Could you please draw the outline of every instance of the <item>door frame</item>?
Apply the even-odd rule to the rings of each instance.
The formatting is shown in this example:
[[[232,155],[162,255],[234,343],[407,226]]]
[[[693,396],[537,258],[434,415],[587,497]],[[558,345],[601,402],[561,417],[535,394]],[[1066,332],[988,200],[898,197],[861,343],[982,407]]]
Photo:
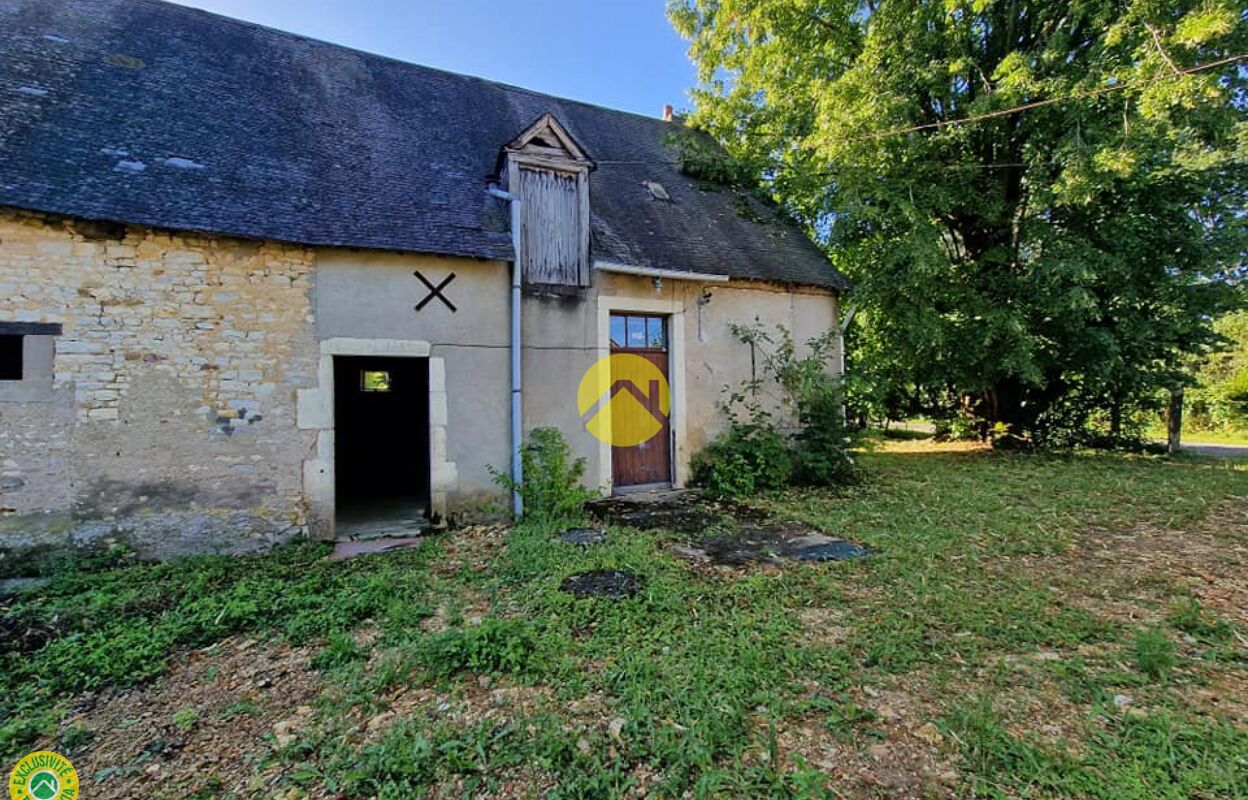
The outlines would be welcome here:
[[[429,381],[429,442],[430,510],[435,524],[445,520],[448,494],[458,488],[457,464],[447,459],[448,413],[445,360],[431,355],[432,347],[426,340],[360,339],[336,337],[320,341],[316,388],[297,390],[297,428],[316,431],[315,453],[303,461],[303,492],[308,505],[308,529],[312,538],[333,539],[336,518],[334,356],[416,357],[428,359]]]
[[[620,483],[624,476],[615,469],[626,462],[633,448],[612,447],[613,494],[671,487],[674,482],[674,438],[671,424],[670,389],[671,358],[669,329],[672,325],[669,315],[632,311],[626,312],[616,311],[609,314],[613,328],[615,319],[644,321],[643,338],[647,336],[650,320],[658,321],[663,329],[661,349],[647,346],[631,347],[627,344],[628,332],[626,328],[624,345],[611,341],[611,352],[613,356],[622,353],[632,353],[653,363],[650,353],[662,353],[663,378],[669,384],[669,406],[660,435],[656,435],[651,442],[662,447],[661,457],[666,467],[665,471],[651,469],[659,464],[648,463],[641,471],[654,474],[654,480],[635,480],[626,485]],[[644,462],[650,461],[645,454],[660,455],[660,451],[648,445],[641,457]],[[612,369],[612,392],[614,392],[615,371]],[[607,417],[608,425],[614,421]]]
[[[673,487],[683,487],[687,481],[687,461],[685,367],[685,313],[683,305],[677,297],[657,298],[644,298],[598,294],[598,358],[607,358],[611,355],[610,334],[610,317],[612,313],[633,313],[667,317],[668,357],[668,380],[671,393],[671,409],[669,417],[670,438],[669,445]],[[598,485],[605,491],[613,491],[612,445],[600,441]],[[609,426],[610,403],[600,413],[608,414],[603,423]]]

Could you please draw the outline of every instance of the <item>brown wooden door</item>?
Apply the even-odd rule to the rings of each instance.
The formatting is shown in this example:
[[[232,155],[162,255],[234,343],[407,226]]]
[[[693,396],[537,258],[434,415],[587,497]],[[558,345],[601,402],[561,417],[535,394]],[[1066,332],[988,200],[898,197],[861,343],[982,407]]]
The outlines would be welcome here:
[[[612,374],[612,395],[628,391],[660,425],[657,433],[639,444],[612,447],[613,485],[618,488],[654,484],[668,484],[672,481],[670,415],[661,408],[659,380],[649,380],[647,386],[637,386],[628,376]],[[667,319],[659,316],[635,314],[611,314],[611,354],[635,354],[654,364],[665,379],[669,374]],[[615,441],[630,441],[638,438],[630,426],[652,430],[655,423],[647,419],[639,420],[635,414],[612,413],[612,434]]]

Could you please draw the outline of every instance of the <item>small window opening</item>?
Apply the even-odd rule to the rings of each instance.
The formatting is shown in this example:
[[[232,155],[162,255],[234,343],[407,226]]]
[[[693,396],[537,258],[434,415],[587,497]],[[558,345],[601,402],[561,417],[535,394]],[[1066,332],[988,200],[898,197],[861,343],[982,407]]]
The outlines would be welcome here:
[[[0,335],[0,380],[9,381],[19,381],[23,379],[23,345],[24,335]]]
[[[390,373],[387,371],[366,371],[361,371],[361,389],[365,392],[387,392],[391,391],[391,386]]]
[[[648,349],[666,349],[667,343],[664,319],[660,317],[621,315],[612,315],[610,322],[610,336],[612,345],[618,347]]]

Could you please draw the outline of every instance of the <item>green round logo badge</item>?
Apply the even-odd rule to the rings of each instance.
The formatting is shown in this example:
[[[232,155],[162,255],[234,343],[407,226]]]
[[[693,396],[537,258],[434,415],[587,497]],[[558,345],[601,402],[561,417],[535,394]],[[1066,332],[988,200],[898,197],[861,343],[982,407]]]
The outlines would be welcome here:
[[[39,751],[25,756],[16,764],[9,777],[9,800],[76,800],[80,797],[78,777],[71,762],[63,756],[52,751]]]
[[[39,770],[32,774],[29,781],[29,793],[39,800],[54,800],[60,794],[60,780],[51,770]]]

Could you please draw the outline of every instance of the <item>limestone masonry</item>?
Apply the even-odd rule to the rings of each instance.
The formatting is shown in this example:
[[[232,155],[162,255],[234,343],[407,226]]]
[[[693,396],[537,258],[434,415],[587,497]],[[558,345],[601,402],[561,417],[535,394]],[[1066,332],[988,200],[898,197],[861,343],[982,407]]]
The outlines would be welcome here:
[[[300,466],[315,437],[295,426],[295,389],[315,383],[316,360],[310,308],[313,253],[306,248],[66,220],[0,209],[0,291],[8,320],[63,323],[62,336],[26,338],[51,341],[55,359],[45,380],[39,375],[40,341],[27,343],[28,379],[2,391],[24,391],[23,402],[11,402],[0,392],[0,573],[17,570],[16,555],[63,548],[68,537],[75,545],[121,543],[153,557],[191,551],[246,551],[300,532],[305,521]]]

